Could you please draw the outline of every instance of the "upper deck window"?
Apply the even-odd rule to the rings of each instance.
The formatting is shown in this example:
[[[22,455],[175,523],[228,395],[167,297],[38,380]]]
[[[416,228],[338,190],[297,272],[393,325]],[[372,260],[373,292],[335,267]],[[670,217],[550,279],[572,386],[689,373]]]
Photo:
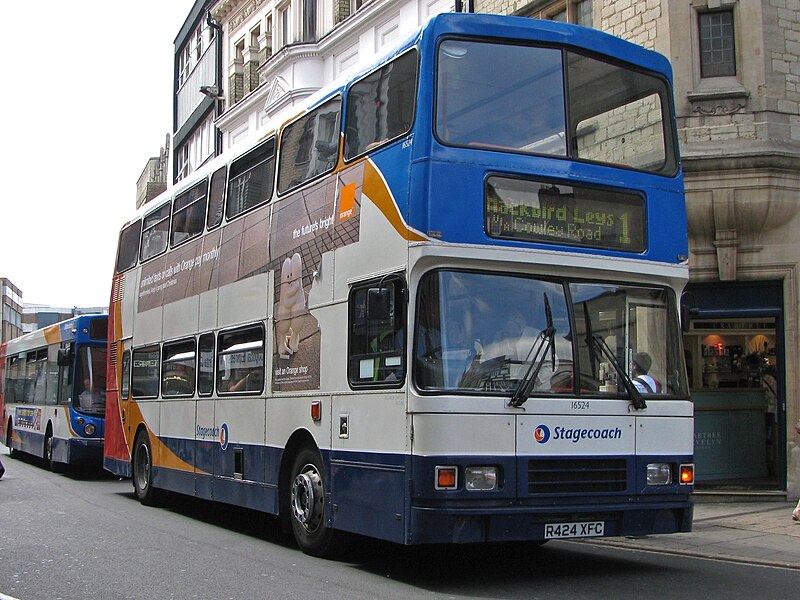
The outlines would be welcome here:
[[[142,224],[141,219],[123,229],[119,238],[116,272],[120,273],[131,268],[136,264],[139,251],[139,246]]]
[[[414,115],[418,62],[416,50],[406,53],[354,84],[348,93],[346,110],[345,159],[350,159],[405,134],[411,127]]]
[[[231,219],[270,200],[273,188],[275,165],[275,139],[271,138],[252,151],[234,161],[231,166],[227,197],[226,218]]]
[[[160,254],[166,250],[169,234],[169,228],[171,205],[168,203],[146,216],[143,220],[142,233],[141,254],[140,259],[144,261],[157,255]]]
[[[176,197],[174,203],[171,230],[171,245],[175,246],[202,233],[205,219],[207,196],[207,183],[204,179],[202,182]]]
[[[661,79],[626,67],[560,49],[447,38],[439,44],[435,127],[438,140],[447,145],[553,156],[565,156],[666,174],[674,173],[676,166],[674,141],[668,126],[672,123],[667,83]]]
[[[278,193],[284,193],[331,170],[335,167],[338,156],[341,106],[341,97],[335,97],[285,127],[281,136],[280,151],[280,161],[278,179]]]

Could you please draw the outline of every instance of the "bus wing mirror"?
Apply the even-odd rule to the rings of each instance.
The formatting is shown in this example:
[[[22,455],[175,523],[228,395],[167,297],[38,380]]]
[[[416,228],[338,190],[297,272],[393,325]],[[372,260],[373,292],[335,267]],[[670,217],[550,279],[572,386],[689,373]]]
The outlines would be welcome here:
[[[386,321],[392,316],[393,310],[393,300],[390,288],[380,287],[378,288],[369,288],[367,296],[367,318],[371,321]]]
[[[70,366],[72,362],[72,357],[73,355],[71,349],[67,348],[62,348],[58,350],[57,361],[58,366]]]

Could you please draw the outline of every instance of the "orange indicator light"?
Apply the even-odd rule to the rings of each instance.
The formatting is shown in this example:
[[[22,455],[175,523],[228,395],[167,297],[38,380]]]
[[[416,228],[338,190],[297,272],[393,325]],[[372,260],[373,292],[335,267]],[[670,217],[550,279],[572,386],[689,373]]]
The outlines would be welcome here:
[[[694,480],[694,464],[681,464],[680,467],[680,484],[693,484]]]
[[[443,466],[436,466],[436,483],[435,487],[437,490],[454,489],[457,487],[457,469],[453,466],[441,467]]]
[[[317,422],[321,421],[321,401],[313,401],[311,405],[311,415],[313,422]]]

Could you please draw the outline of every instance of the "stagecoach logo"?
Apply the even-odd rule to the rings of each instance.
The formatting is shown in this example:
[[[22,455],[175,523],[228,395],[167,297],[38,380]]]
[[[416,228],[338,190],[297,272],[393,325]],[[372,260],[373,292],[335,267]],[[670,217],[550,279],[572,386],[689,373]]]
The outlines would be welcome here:
[[[618,427],[602,428],[569,428],[558,426],[553,429],[552,436],[549,427],[541,423],[534,431],[534,438],[538,444],[546,444],[551,438],[554,440],[565,440],[576,444],[586,440],[609,440],[622,438],[622,429]]]
[[[226,450],[228,445],[229,433],[227,423],[223,423],[220,428],[214,427],[204,427],[197,424],[196,431],[196,435],[198,439],[209,440],[218,440],[222,450]]]
[[[15,425],[17,428],[39,430],[41,429],[41,416],[42,412],[40,408],[22,407],[17,407],[16,412]]]
[[[219,430],[219,440],[221,448],[223,451],[227,449],[229,436],[228,433],[228,427],[226,423],[223,423]]]

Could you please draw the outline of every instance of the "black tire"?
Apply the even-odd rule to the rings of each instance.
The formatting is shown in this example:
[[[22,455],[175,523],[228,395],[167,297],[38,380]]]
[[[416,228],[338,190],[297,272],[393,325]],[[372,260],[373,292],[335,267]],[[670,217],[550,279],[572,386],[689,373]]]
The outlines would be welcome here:
[[[292,464],[288,493],[288,516],[296,542],[304,553],[317,557],[329,556],[335,553],[339,537],[334,530],[326,526],[325,492],[326,484],[322,462],[318,451],[309,445],[299,451]]]
[[[46,432],[43,451],[43,459],[45,460],[50,471],[56,473],[61,473],[64,469],[64,465],[61,463],[53,460],[53,436],[51,427],[48,425]]]
[[[6,439],[5,443],[9,451],[9,456],[12,458],[17,458],[18,455],[18,451],[12,448],[13,426],[10,418],[7,426]]]
[[[140,502],[144,505],[149,506],[157,506],[161,504],[163,500],[163,491],[155,488],[153,485],[153,473],[152,450],[148,435],[144,430],[137,435],[133,449],[132,472],[132,481],[135,493]]]

